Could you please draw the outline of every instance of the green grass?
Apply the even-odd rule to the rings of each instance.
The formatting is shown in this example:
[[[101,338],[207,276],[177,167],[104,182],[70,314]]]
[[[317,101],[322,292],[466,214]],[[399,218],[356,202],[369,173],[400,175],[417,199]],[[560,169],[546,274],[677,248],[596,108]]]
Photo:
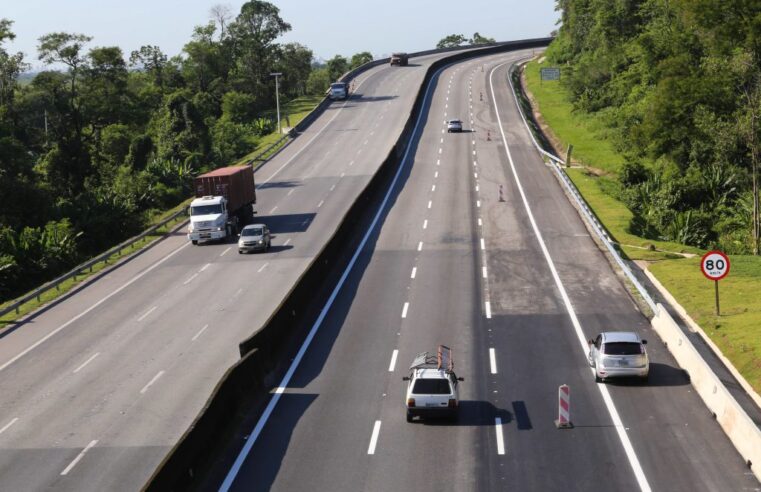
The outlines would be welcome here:
[[[702,250],[676,243],[650,240],[631,233],[630,224],[633,216],[623,203],[604,191],[611,188],[611,180],[624,159],[606,137],[606,130],[600,117],[575,111],[564,88],[557,82],[540,82],[538,74],[539,65],[533,61],[526,69],[526,80],[537,107],[553,138],[564,149],[570,141],[574,146],[574,164],[581,163],[583,167],[565,170],[598,218],[614,239],[620,243],[622,252],[631,259],[650,261],[648,268],[672,294],[755,389],[761,393],[761,264],[761,258],[750,256],[732,256],[731,274],[720,282],[721,304],[721,316],[715,316],[714,285],[700,273],[699,258],[685,258],[678,253],[703,254]]]
[[[70,291],[89,278],[117,262],[125,256],[144,248],[162,237],[174,227],[186,219],[185,215],[181,215],[125,249],[120,253],[113,254],[105,260],[94,265],[91,269],[61,283],[57,289],[51,289],[40,295],[39,299],[33,299],[19,307],[18,313],[12,312],[0,318],[0,327],[6,325],[14,323],[19,319]],[[190,199],[172,209],[156,215],[152,218],[151,224],[156,224],[182,209],[187,208],[190,203]],[[0,305],[0,310],[13,303],[12,300]]]

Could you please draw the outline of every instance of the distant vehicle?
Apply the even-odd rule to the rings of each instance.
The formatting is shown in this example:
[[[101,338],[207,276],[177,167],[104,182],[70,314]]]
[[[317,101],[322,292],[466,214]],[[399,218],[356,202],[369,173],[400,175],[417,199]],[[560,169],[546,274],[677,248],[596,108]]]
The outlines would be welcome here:
[[[649,359],[645,347],[647,341],[643,339],[635,332],[602,332],[595,339],[588,342],[590,347],[588,358],[590,364],[595,370],[595,378],[598,382],[617,377],[637,377],[647,381],[649,373]]]
[[[399,52],[397,53],[393,53],[390,58],[390,65],[407,66],[408,62],[409,55],[407,53]]]
[[[189,208],[190,218],[187,237],[195,245],[201,241],[222,240],[236,235],[240,227],[252,221],[254,212],[253,206],[256,202],[255,184],[253,171],[251,166],[232,166],[218,169],[196,177],[194,183],[197,198],[192,201]]]
[[[329,98],[333,100],[342,99],[348,99],[349,95],[349,85],[345,82],[338,82],[331,84],[329,91]]]
[[[458,381],[465,380],[456,376],[453,369],[454,365],[450,348],[440,344],[436,353],[423,352],[417,355],[410,367],[411,375],[402,379],[408,382],[406,394],[406,416],[407,422],[412,422],[414,417],[447,417],[453,420],[457,420],[459,403],[458,390]]]
[[[267,226],[263,224],[252,224],[244,227],[239,235],[238,248],[239,254],[255,251],[261,251],[266,252],[271,245],[271,241],[270,232]]]
[[[452,132],[462,132],[463,128],[462,124],[462,120],[454,119],[447,122],[447,131],[451,133]]]

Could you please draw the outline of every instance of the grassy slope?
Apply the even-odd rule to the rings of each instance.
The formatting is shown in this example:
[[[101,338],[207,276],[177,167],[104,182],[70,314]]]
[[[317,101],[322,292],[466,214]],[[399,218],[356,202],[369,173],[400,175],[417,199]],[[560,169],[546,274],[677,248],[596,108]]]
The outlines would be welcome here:
[[[628,230],[632,214],[622,203],[604,191],[606,184],[622,163],[623,158],[606,137],[606,130],[600,118],[573,110],[567,94],[557,81],[540,83],[537,62],[531,62],[526,69],[526,81],[542,118],[564,149],[570,141],[574,146],[574,164],[581,164],[582,168],[569,169],[568,174],[611,235],[620,243],[625,254],[634,259],[654,261],[649,268],[704,330],[756,390],[761,392],[761,302],[761,257],[733,256],[730,275],[720,282],[722,314],[719,318],[714,313],[714,286],[700,272],[698,258],[684,258],[671,252],[703,253],[698,249],[675,243],[651,240],[634,235]],[[646,250],[652,244],[658,251]],[[591,173],[586,166],[596,171]]]

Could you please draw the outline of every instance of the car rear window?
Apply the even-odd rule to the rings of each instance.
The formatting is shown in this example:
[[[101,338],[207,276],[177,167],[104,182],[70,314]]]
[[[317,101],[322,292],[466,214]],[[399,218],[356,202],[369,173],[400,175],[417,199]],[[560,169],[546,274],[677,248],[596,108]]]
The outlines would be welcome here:
[[[451,393],[449,382],[445,379],[417,379],[413,388],[413,394],[428,394],[445,395]]]
[[[604,344],[603,353],[607,355],[634,355],[643,353],[642,352],[640,343],[632,342],[610,342]]]

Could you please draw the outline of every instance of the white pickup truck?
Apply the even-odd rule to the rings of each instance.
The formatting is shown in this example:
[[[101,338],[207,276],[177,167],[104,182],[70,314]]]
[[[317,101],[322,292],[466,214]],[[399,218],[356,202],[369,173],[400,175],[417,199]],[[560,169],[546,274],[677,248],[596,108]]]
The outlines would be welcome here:
[[[458,382],[465,380],[456,376],[453,369],[454,365],[450,348],[440,344],[436,353],[423,352],[417,355],[410,367],[411,375],[402,379],[409,382],[406,393],[406,416],[407,422],[412,422],[415,417],[447,417],[453,420],[457,420],[459,407]]]

